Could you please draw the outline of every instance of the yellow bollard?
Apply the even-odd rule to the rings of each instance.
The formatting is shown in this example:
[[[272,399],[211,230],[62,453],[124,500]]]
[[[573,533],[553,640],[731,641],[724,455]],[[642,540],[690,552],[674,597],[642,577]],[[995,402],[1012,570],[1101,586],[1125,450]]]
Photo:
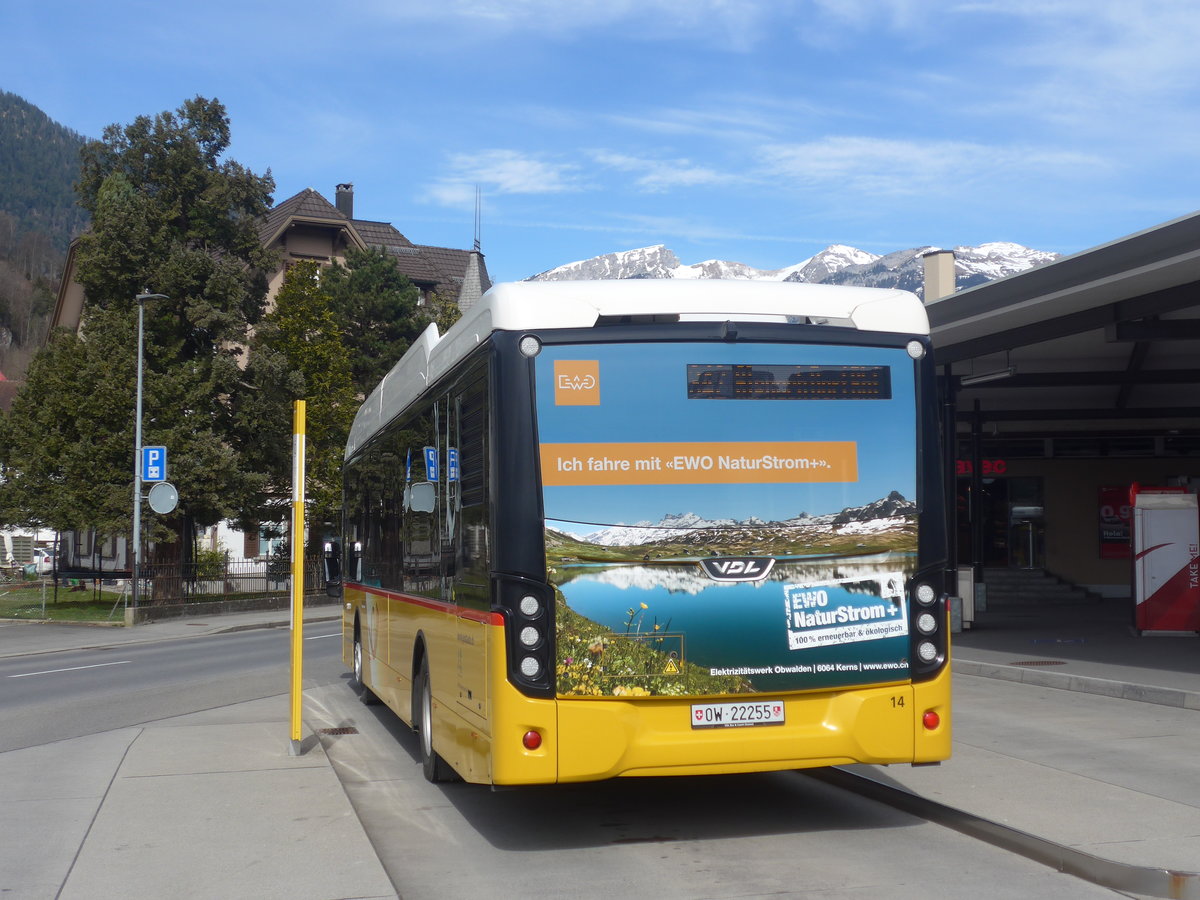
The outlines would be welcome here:
[[[305,420],[306,404],[304,400],[297,400],[294,407],[292,517],[291,532],[292,570],[291,713],[291,734],[290,755],[297,756],[302,754],[301,729],[302,707],[303,628],[304,575],[303,566],[305,481]]]

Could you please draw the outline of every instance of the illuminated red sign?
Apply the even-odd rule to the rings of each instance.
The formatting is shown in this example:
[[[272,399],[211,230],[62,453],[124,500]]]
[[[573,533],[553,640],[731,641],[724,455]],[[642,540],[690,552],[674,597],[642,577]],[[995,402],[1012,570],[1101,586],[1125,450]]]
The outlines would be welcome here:
[[[982,476],[987,477],[1006,475],[1007,467],[1007,462],[1003,459],[981,459]],[[969,476],[973,474],[973,464],[971,460],[956,460],[956,476]]]

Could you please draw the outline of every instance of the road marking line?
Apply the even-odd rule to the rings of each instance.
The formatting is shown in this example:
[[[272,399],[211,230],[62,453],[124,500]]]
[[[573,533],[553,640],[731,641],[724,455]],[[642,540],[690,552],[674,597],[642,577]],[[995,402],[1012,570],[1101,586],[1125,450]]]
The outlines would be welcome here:
[[[9,678],[17,678],[73,671],[126,664],[131,663],[130,659],[123,661],[114,662],[49,670],[11,675],[8,675]]]
[[[340,637],[342,632],[337,632],[329,634],[313,636],[304,638],[304,640],[312,640],[324,638],[335,637]]]

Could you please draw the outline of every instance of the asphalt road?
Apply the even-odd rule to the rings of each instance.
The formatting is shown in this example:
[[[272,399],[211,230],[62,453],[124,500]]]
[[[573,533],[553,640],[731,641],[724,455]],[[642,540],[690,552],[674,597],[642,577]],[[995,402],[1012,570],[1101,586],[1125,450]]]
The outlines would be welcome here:
[[[500,790],[465,784],[431,785],[423,779],[414,733],[382,706],[363,707],[347,685],[333,685],[306,692],[309,727],[352,727],[356,733],[325,736],[322,741],[398,894],[406,900],[442,900],[459,897],[515,898],[541,897],[610,898],[730,898],[800,897],[827,900],[978,898],[1114,898],[1120,895],[796,772],[711,777],[630,779],[591,784]]]
[[[0,658],[0,752],[86,735],[287,692],[290,688],[290,631],[273,628],[94,649]],[[304,689],[344,681],[346,674],[341,662],[338,622],[312,624],[305,629]]]
[[[352,726],[353,733],[323,736],[322,742],[398,894],[406,899],[463,897],[732,898],[760,897],[865,898],[1093,898],[1119,895],[795,772],[707,778],[645,779],[500,791],[464,784],[432,785],[423,780],[412,732],[383,707],[364,707],[346,682],[335,622],[305,628],[305,722],[308,729]],[[285,693],[289,683],[288,631],[269,629],[114,647],[0,659],[0,751],[33,746]],[[34,751],[61,757],[74,745],[64,743]]]

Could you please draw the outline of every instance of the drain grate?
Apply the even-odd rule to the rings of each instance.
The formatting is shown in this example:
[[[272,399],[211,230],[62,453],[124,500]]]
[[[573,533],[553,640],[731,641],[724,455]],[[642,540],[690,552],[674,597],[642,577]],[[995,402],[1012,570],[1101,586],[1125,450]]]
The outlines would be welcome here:
[[[359,733],[355,727],[334,727],[330,728],[326,728],[318,729],[317,733],[323,735],[353,735]]]
[[[1013,666],[1033,667],[1046,666],[1054,666],[1065,665],[1066,661],[1050,660],[1026,660],[1022,661],[1015,661],[1007,664]]]

